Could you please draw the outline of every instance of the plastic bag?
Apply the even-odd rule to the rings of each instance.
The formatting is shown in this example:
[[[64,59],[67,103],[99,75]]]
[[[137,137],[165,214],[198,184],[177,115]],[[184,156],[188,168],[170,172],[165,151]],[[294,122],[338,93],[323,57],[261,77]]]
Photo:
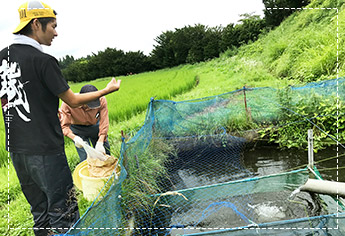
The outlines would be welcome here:
[[[85,142],[84,141],[83,147],[87,154],[87,157],[95,159],[98,159],[102,161],[106,161],[107,160],[109,156],[105,154],[98,151],[90,146]]]

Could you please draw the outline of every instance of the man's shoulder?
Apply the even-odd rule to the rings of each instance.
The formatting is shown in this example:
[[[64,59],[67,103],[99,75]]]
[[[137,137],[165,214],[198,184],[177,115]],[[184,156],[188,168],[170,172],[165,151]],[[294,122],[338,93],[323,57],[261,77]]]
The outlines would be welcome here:
[[[103,104],[107,104],[107,100],[105,96],[101,96],[100,99],[101,106]]]
[[[3,48],[0,52],[0,58],[7,57],[9,54],[9,47],[7,47]]]
[[[13,44],[9,46],[10,53],[12,52],[12,48],[14,52],[18,52],[29,55],[33,57],[36,57],[45,59],[52,59],[57,61],[55,57],[51,55],[41,51],[34,47],[30,45],[20,44]],[[7,48],[3,49],[6,50]]]
[[[54,61],[58,64],[58,60],[53,56],[49,54],[43,52],[29,45],[21,44],[11,44],[10,46],[3,48],[0,52],[0,58],[10,58],[13,56],[18,56],[22,58],[26,58],[27,56],[32,58],[36,58],[40,60],[47,61]]]

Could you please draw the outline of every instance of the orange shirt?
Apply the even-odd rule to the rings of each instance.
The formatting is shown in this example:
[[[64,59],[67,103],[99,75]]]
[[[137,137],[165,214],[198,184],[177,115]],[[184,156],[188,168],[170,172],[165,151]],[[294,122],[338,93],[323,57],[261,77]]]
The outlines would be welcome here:
[[[63,133],[66,136],[71,133],[73,133],[70,128],[70,124],[81,125],[95,125],[99,120],[99,132],[98,136],[103,135],[107,136],[108,131],[109,127],[109,120],[108,113],[107,102],[105,97],[100,97],[100,107],[92,109],[84,106],[81,106],[77,108],[72,108],[63,102],[60,109],[59,108],[60,121]]]

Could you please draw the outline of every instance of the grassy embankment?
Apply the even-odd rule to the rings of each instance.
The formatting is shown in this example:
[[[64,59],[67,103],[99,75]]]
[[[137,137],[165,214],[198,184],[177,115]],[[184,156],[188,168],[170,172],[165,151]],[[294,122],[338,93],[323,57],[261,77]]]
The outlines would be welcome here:
[[[332,79],[344,75],[344,58],[343,29],[339,27],[338,55],[339,74],[337,70],[337,19],[341,27],[345,22],[345,12],[342,7],[330,4],[334,1],[314,1],[309,7],[338,7],[339,15],[336,10],[305,10],[295,14],[289,18],[278,28],[261,37],[258,41],[241,48],[236,52],[228,51],[216,59],[194,65],[187,65],[165,70],[135,75],[121,78],[123,82],[120,92],[107,96],[109,105],[111,124],[109,133],[113,154],[117,156],[119,151],[120,135],[120,129],[128,133],[143,124],[147,104],[152,96],[158,99],[170,99],[178,101],[214,95],[234,90],[244,86],[251,87],[261,87],[265,86],[278,87],[317,80]],[[32,227],[30,208],[21,192],[17,178],[12,166],[7,164],[8,155],[4,147],[5,139],[3,121],[0,120],[0,157],[1,161],[0,176],[0,199],[1,203],[0,212],[0,235],[32,235],[31,230],[25,229]],[[66,152],[72,170],[78,162],[78,158],[72,142],[66,139]],[[91,82],[99,88],[104,88],[109,78]],[[81,211],[85,211],[88,204],[79,196],[81,207]],[[77,92],[84,83],[82,84],[71,84],[72,91]],[[199,82],[196,87],[194,79],[197,75]],[[16,230],[8,230],[8,228],[21,228]],[[317,2],[323,3],[317,6]]]

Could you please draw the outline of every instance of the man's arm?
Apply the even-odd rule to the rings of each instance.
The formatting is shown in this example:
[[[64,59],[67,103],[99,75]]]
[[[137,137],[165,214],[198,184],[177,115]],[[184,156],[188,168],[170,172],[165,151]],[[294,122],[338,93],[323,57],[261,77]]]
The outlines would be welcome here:
[[[68,105],[73,108],[75,108],[88,103],[99,98],[115,91],[119,90],[120,86],[121,80],[116,80],[114,77],[107,85],[104,89],[92,92],[85,93],[81,94],[76,94],[70,89],[58,95],[61,100],[62,100]]]
[[[106,135],[100,135],[98,138],[97,142],[99,142],[104,143],[106,140]]]

